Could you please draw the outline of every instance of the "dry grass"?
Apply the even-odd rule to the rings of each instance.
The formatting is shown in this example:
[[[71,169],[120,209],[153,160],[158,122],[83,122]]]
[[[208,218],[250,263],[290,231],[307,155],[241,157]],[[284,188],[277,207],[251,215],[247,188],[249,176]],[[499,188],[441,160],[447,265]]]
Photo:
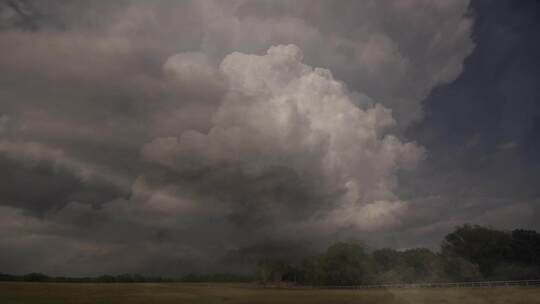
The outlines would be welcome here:
[[[369,304],[384,303],[490,303],[488,304],[506,303],[511,304],[540,303],[540,288],[513,287],[483,288],[412,289],[364,290],[317,290],[301,289],[295,290],[258,288],[248,285],[224,284],[191,284],[169,283],[160,284],[148,283],[87,284],[79,283],[0,283],[0,304],[24,303],[35,304],[70,303],[76,304],[125,303],[133,304],[198,303],[210,304],[215,303],[255,304],[260,303],[329,303],[333,304],[346,303],[364,303]]]

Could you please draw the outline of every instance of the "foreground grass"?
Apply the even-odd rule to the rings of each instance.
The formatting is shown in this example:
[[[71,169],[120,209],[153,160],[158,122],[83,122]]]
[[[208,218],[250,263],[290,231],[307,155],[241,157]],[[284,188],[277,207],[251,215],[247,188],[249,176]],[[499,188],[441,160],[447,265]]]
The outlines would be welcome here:
[[[492,304],[501,303],[540,303],[540,288],[513,287],[481,288],[410,289],[364,290],[339,290],[297,289],[293,290],[257,288],[249,285],[221,284],[143,283],[113,283],[109,284],[91,283],[0,283],[0,304],[24,303],[35,304],[70,303],[77,304],[124,303],[134,304],[197,303],[233,303],[237,304],[278,303],[329,303],[333,304],[348,303],[364,303],[368,304],[391,303],[486,303]]]

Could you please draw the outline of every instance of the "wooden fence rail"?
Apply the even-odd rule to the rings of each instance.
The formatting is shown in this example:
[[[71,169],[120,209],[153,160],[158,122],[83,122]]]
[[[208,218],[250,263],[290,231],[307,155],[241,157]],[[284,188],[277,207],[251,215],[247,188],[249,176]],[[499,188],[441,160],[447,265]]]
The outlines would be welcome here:
[[[497,281],[488,281],[466,282],[457,282],[435,283],[424,283],[402,284],[372,284],[368,285],[336,286],[310,286],[313,288],[336,289],[369,289],[392,288],[450,288],[473,287],[504,287],[519,286],[528,287],[526,286],[535,287],[540,287],[540,279],[535,280],[519,280]]]

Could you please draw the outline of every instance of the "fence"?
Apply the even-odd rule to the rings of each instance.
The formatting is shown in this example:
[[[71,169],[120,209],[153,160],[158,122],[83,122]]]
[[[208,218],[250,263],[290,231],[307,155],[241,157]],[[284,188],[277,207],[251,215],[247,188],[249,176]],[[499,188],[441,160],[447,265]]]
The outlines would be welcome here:
[[[425,283],[403,284],[378,284],[364,285],[342,286],[312,286],[312,288],[339,289],[378,289],[385,288],[389,289],[394,288],[451,288],[474,287],[504,287],[519,286],[528,287],[526,286],[535,287],[533,286],[540,287],[540,279],[535,280],[522,280],[500,281],[488,281],[466,282],[458,282],[436,283]]]

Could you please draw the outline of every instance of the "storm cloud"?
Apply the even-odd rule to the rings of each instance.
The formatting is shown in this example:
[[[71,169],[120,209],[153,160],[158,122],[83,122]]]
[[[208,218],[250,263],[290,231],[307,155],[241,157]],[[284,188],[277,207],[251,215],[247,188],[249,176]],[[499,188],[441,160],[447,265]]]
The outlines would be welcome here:
[[[384,226],[396,220],[394,215],[407,206],[392,193],[395,187],[394,172],[400,169],[413,167],[422,156],[422,149],[411,143],[402,143],[395,137],[383,134],[394,122],[389,110],[377,104],[372,105],[368,97],[348,92],[344,85],[334,79],[328,70],[310,67],[302,63],[302,51],[294,45],[272,47],[262,56],[233,53],[225,57],[216,73],[223,75],[230,88],[212,120],[213,127],[206,134],[191,130],[186,131],[178,137],[157,138],[143,147],[143,159],[172,170],[186,184],[194,184],[195,188],[210,187],[193,191],[216,197],[217,201],[230,203],[231,216],[244,222],[250,217],[279,219],[291,215],[290,222],[302,225],[304,216],[313,221],[331,221],[329,228],[351,225],[368,229],[378,225]],[[177,74],[186,74],[203,75],[208,73],[209,68],[198,64],[177,66]],[[178,180],[165,181],[162,177],[159,182],[174,186]],[[357,104],[367,104],[363,110]],[[182,55],[175,55],[175,61]]]
[[[425,139],[419,126],[432,119],[429,102],[435,88],[450,84],[463,72],[465,59],[476,49],[472,37],[475,16],[467,1],[343,1],[335,4],[328,1],[123,1],[108,3],[73,1],[1,1],[0,6],[0,197],[0,271],[19,273],[29,271],[74,275],[127,272],[173,275],[194,271],[226,270],[228,261],[255,248],[290,247],[302,243],[298,252],[307,252],[336,239],[352,237],[397,246],[416,244],[432,226],[450,227],[462,218],[445,221],[433,213],[449,208],[451,197],[445,189],[424,194],[411,179],[422,180],[429,184],[434,151],[443,155],[437,144]],[[394,243],[401,231],[419,233]],[[511,139],[499,147],[513,148]]]

